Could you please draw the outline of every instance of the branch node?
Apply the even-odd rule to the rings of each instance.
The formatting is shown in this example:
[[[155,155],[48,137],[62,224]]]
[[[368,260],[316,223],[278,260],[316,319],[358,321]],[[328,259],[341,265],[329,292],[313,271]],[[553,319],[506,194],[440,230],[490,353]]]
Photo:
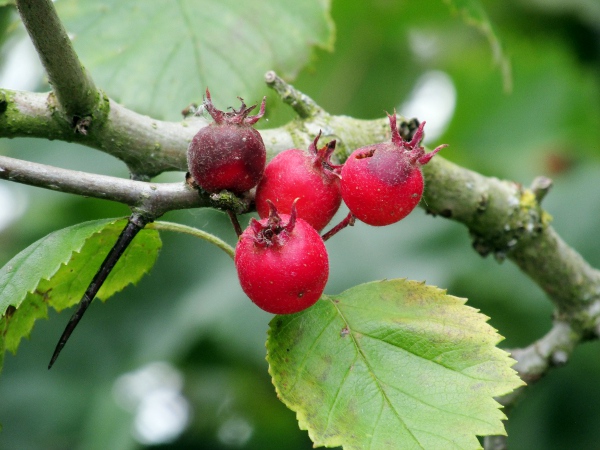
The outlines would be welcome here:
[[[83,117],[73,116],[73,129],[76,134],[81,134],[85,136],[88,134],[88,131],[92,121],[92,116],[87,116]]]
[[[537,176],[533,181],[530,188],[534,194],[537,201],[540,204],[545,197],[549,192],[554,182],[550,178],[543,176]]]
[[[568,362],[569,356],[567,352],[563,350],[557,350],[552,353],[551,358],[551,362],[553,366],[558,367],[565,365]]]
[[[237,197],[234,193],[224,190],[218,193],[214,193],[209,195],[210,206],[227,212],[230,211],[236,214],[243,214],[249,211],[250,203],[250,199]]]

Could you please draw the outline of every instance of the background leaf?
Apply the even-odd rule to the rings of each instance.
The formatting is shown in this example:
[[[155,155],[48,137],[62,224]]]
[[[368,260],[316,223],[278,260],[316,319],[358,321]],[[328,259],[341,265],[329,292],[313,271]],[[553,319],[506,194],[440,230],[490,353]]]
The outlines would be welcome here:
[[[512,91],[512,77],[510,61],[504,51],[499,37],[492,24],[480,0],[444,0],[453,10],[460,14],[464,21],[470,25],[476,28],[488,39],[493,55],[495,61],[501,70],[504,89],[507,93]]]
[[[297,415],[301,428],[306,429],[316,445],[331,446],[343,445],[347,449],[417,448],[422,449],[469,449],[480,448],[476,435],[505,434],[501,420],[505,418],[494,398],[520,386],[522,382],[510,367],[513,363],[507,353],[494,346],[502,339],[486,322],[487,317],[464,305],[465,300],[447,295],[440,289],[404,279],[360,284],[337,296],[326,296],[313,307],[298,314],[275,317],[271,323],[267,346],[270,371],[279,396]]]
[[[179,119],[182,108],[194,101],[201,101],[206,87],[210,87],[213,97],[221,108],[235,104],[236,95],[244,97],[249,105],[260,99],[260,92],[266,92],[264,73],[273,68],[286,77],[293,77],[308,61],[313,45],[332,50],[333,24],[329,16],[329,0],[307,0],[299,2],[268,0],[258,2],[177,0],[158,0],[150,2],[107,0],[100,2],[62,0],[56,4],[68,30],[74,35],[73,41],[83,63],[92,74],[97,84],[108,92],[111,97],[133,109],[157,118]],[[219,98],[226,99],[223,106],[219,105]]]
[[[105,219],[79,224],[54,232],[36,242],[17,255],[0,270],[0,310],[4,311],[0,323],[2,334],[0,353],[9,350],[15,353],[22,337],[28,336],[36,319],[48,316],[48,305],[59,311],[78,302],[126,223],[126,220]],[[157,230],[142,230],[131,243],[108,277],[98,294],[99,299],[105,300],[131,283],[136,283],[155,263],[161,243]]]

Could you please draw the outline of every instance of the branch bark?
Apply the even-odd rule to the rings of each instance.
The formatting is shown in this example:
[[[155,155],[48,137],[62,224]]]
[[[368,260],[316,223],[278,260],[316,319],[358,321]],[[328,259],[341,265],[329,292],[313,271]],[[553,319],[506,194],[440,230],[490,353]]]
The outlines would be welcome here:
[[[75,133],[69,123],[56,113],[57,106],[53,93],[41,94],[0,89],[0,138],[31,137],[77,143],[100,150],[125,162],[136,179],[147,180],[165,171],[187,171],[186,151],[190,141],[200,128],[209,125],[203,118],[191,118],[178,122],[161,121],[136,113],[105,97],[104,102],[107,112],[105,117],[91,122],[87,134]],[[301,122],[292,122],[286,126],[274,129],[260,130],[270,158],[287,148],[307,148],[319,131],[323,130],[322,141],[337,139],[336,156],[343,161],[352,149],[373,142],[389,139],[387,119],[369,121],[343,116],[334,116],[324,113]]]
[[[0,155],[0,179],[16,182],[62,192],[114,201],[127,205],[133,209],[143,209],[157,217],[170,210],[194,208],[211,205],[208,195],[202,196],[194,189],[183,182],[179,183],[150,183],[65,169],[21,160]]]
[[[81,63],[59,18],[51,0],[17,0],[16,4],[20,15],[41,60],[62,110],[72,120],[76,118],[75,122],[95,114],[101,97],[91,78]]]
[[[514,262],[544,290],[555,305],[560,316],[568,317],[580,323],[580,327],[589,329],[597,318],[594,306],[600,299],[600,272],[592,267],[573,249],[567,245],[550,225],[551,216],[540,207],[539,190],[526,188],[516,183],[483,176],[436,156],[423,170],[427,184],[423,204],[429,212],[458,221],[467,226],[473,238],[474,249],[484,256],[492,253],[499,261],[507,257]]]

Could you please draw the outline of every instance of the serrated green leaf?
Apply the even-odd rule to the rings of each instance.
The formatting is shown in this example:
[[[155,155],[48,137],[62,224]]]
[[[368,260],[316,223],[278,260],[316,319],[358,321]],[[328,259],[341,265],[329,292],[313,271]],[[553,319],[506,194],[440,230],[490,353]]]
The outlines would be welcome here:
[[[88,285],[126,224],[126,220],[104,219],[80,224],[57,231],[39,240],[14,257],[9,263],[0,270],[0,310],[3,316],[0,320],[0,352],[3,356],[4,350],[15,352],[21,339],[29,335],[36,319],[46,317],[48,306],[61,310],[79,302]],[[161,242],[157,231],[144,229],[138,233],[111,272],[98,294],[99,299],[105,300],[128,285],[136,283],[154,264],[161,246]]]
[[[480,449],[476,435],[505,434],[502,421],[505,417],[493,397],[505,394],[523,384],[511,367],[514,361],[495,345],[503,338],[486,322],[487,317],[464,305],[466,300],[448,295],[438,288],[407,280],[390,280],[359,285],[336,296],[325,296],[312,307],[297,314],[275,317],[271,322],[267,345],[269,369],[279,396],[288,407],[296,412],[300,427],[307,430],[316,446],[342,446],[346,449]]]
[[[333,38],[333,24],[329,16],[329,1],[325,0],[240,2],[235,0],[209,1],[185,0],[159,0],[144,2],[125,0],[108,0],[101,2],[82,2],[75,0],[62,0],[56,4],[60,14],[73,38],[74,45],[84,64],[91,72],[96,82],[112,97],[131,108],[158,118],[178,119],[182,108],[192,102],[201,100],[206,86],[210,87],[214,99],[224,98],[223,108],[230,105],[238,95],[252,102],[261,99],[257,92],[265,91],[264,73],[273,68],[283,76],[292,77],[308,62],[313,46],[331,49]]]
[[[2,353],[6,350],[15,353],[22,338],[28,337],[36,320],[40,318],[47,318],[48,312],[48,307],[44,300],[43,296],[33,293],[29,293],[19,309],[15,310],[9,317],[3,317],[0,321],[2,323],[4,347]]]
[[[83,223],[54,232],[37,241],[22,251],[9,261],[0,271],[0,311],[2,315],[10,305],[18,309],[28,292],[34,292],[41,280],[51,278],[61,266],[69,261],[73,252],[80,251],[87,239],[114,221],[114,218]]]
[[[504,89],[507,93],[512,91],[512,72],[510,60],[503,50],[502,44],[480,0],[444,0],[454,11],[458,12],[466,23],[476,28],[488,39],[493,55],[494,59],[501,71],[503,80]]]

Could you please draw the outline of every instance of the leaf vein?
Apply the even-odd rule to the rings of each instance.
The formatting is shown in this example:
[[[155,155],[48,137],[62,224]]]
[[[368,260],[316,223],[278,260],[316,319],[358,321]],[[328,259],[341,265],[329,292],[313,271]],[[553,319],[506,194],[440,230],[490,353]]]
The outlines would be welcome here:
[[[338,307],[332,300],[331,302],[344,322],[352,339],[357,351],[362,358],[368,370],[375,382],[385,401],[389,406],[401,425],[405,428],[415,442],[424,450],[424,449],[417,437],[413,433],[400,414],[396,409],[383,388],[381,380],[377,376],[364,352],[360,346],[356,338],[355,333],[346,318]]]
[[[358,354],[356,354],[354,359],[351,364],[346,371],[343,378],[340,383],[330,407],[327,420],[325,427],[325,433],[327,432],[333,411],[338,400],[341,391],[347,379],[350,372],[350,369],[356,361],[358,357]]]
[[[461,371],[456,370],[438,361],[431,359],[425,357],[419,354],[412,352],[396,343],[387,341],[371,335],[361,332],[361,335],[378,341],[389,345],[406,352],[426,361],[432,362],[432,363],[451,371],[451,372],[456,373],[473,380],[480,381],[491,381],[484,378],[480,378],[470,375],[466,374]],[[481,363],[476,364],[472,365],[475,366],[483,363],[482,361]]]
[[[304,355],[304,356],[296,372],[295,378],[293,382],[289,388],[290,391],[292,391],[299,379],[300,375],[304,369],[309,356],[314,350],[318,342],[321,338],[331,323],[335,320],[336,316],[332,315],[331,319],[327,322],[318,335],[314,340],[311,346]]]

